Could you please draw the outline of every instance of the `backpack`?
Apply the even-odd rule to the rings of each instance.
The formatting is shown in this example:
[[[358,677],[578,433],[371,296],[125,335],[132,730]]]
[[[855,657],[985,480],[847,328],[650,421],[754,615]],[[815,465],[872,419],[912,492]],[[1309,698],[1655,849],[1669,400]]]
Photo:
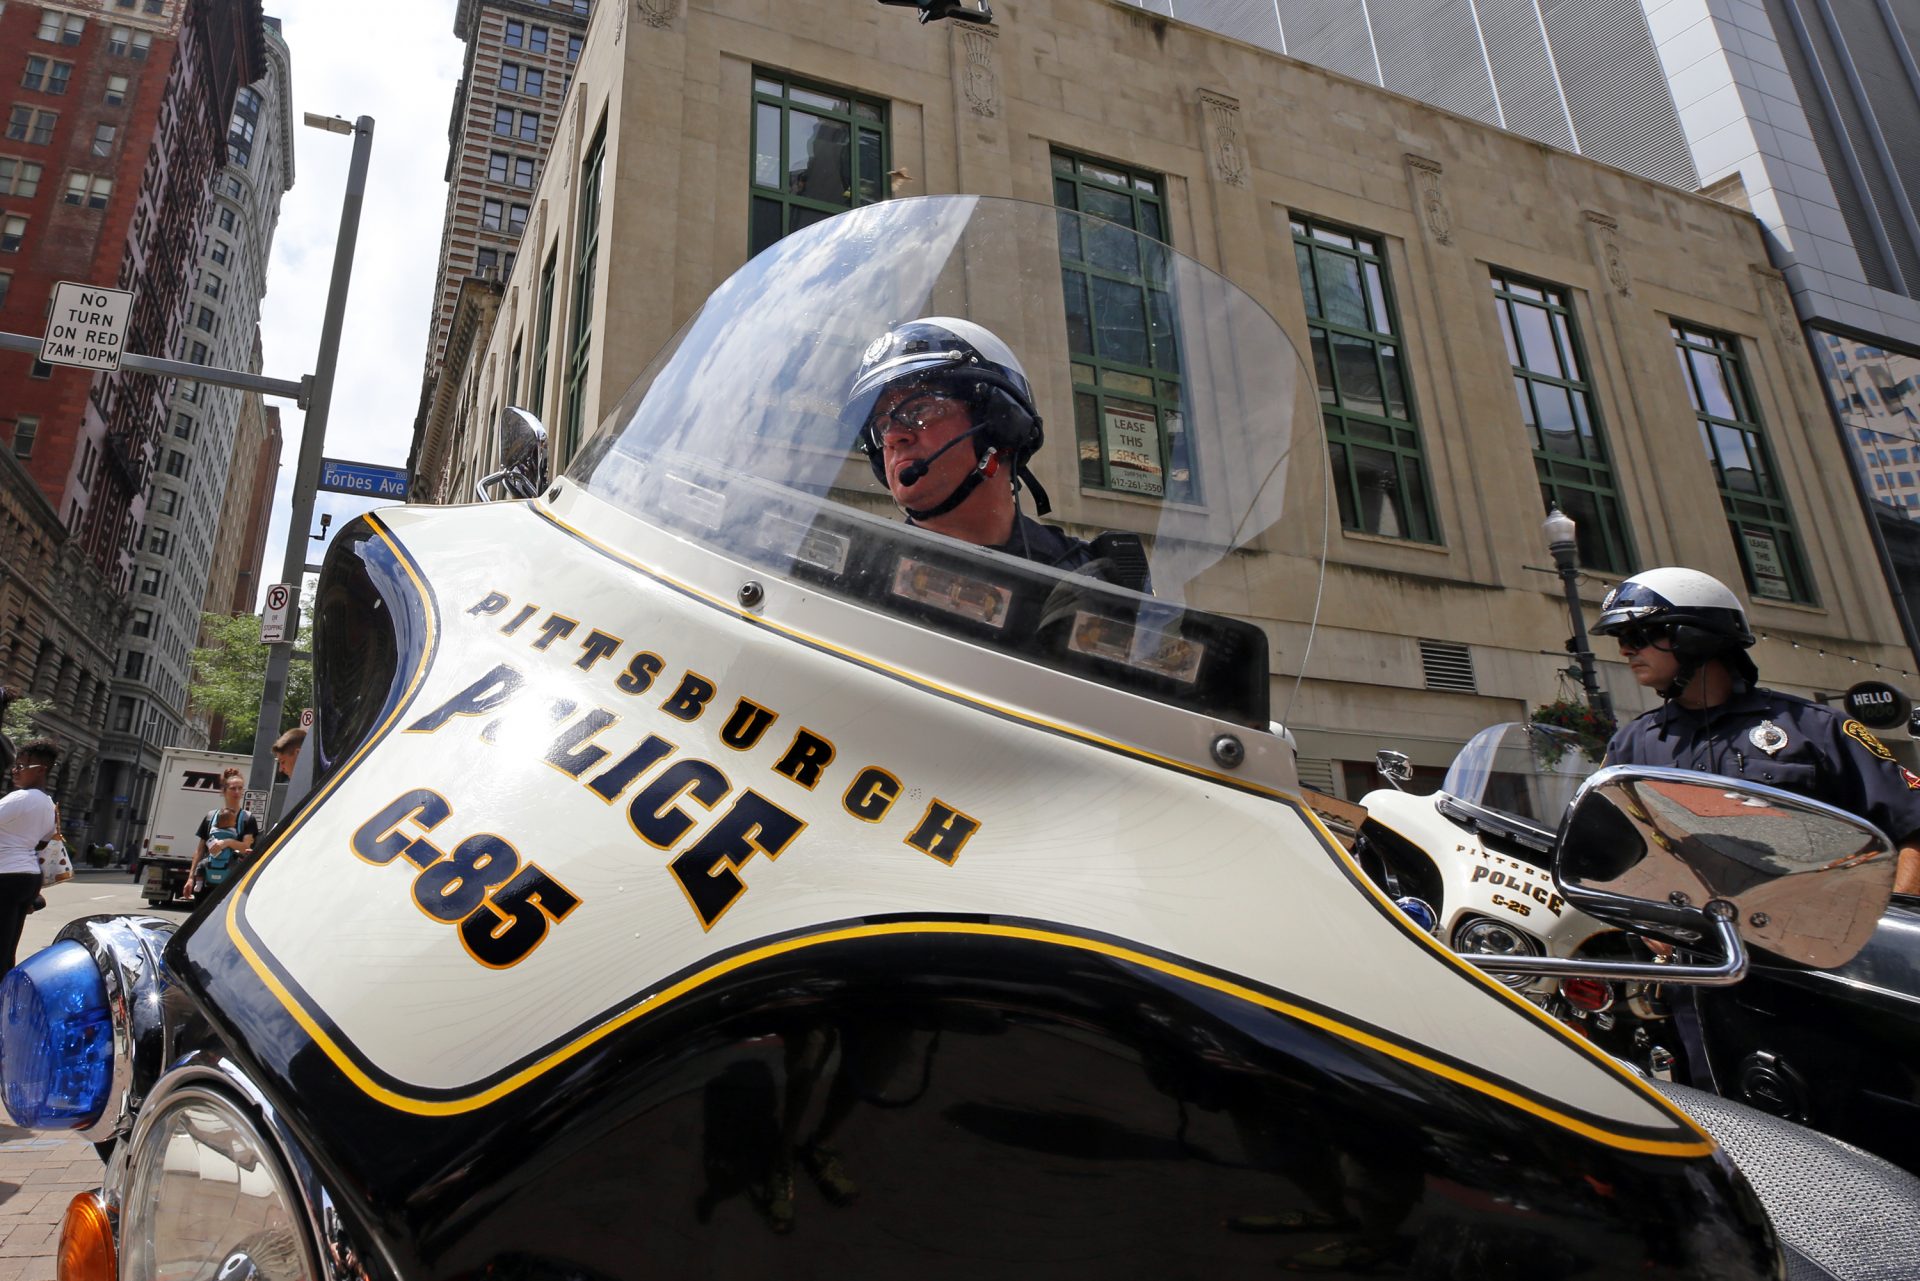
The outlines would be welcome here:
[[[223,884],[233,872],[236,852],[230,848],[210,852],[202,865],[206,883],[210,886]],[[219,822],[221,810],[216,809],[208,815],[208,844],[223,840],[238,840],[250,816],[246,809],[238,810],[232,827],[221,826]]]

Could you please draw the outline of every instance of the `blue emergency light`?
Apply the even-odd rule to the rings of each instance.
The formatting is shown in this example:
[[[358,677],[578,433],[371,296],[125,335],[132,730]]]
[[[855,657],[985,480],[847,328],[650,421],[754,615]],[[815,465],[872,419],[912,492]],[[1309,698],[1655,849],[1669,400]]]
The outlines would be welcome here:
[[[101,970],[86,946],[69,939],[44,949],[18,964],[0,983],[0,1098],[18,1126],[43,1129],[80,1129],[98,1119],[110,1099],[114,1052],[114,1030]]]

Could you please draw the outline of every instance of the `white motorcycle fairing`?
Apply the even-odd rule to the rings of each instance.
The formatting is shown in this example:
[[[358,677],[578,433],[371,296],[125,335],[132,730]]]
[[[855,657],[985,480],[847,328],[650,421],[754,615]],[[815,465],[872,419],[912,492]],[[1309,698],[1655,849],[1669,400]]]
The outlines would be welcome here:
[[[999,705],[916,677],[914,654],[946,641],[775,582],[754,612],[729,603],[752,574],[698,547],[664,541],[657,571],[617,557],[627,518],[570,489],[553,505],[385,514],[386,540],[433,595],[420,601],[431,643],[388,725],[317,796],[219,914],[230,940],[340,1070],[387,1106],[431,1115],[467,1111],[507,1095],[617,1028],[645,1018],[703,981],[770,955],[863,933],[1017,931],[1053,945],[1123,955],[1350,1038],[1611,1147],[1676,1154],[1706,1150],[1698,1134],[1650,1092],[1563,1035],[1539,1036],[1532,1010],[1404,928],[1365,891],[1341,853],[1289,790],[1285,754],[1268,739],[1239,779],[1201,762],[1212,725],[1195,724],[1187,760],[1155,759],[1104,742],[1085,723],[1126,713],[1127,696],[1086,684],[1046,708]],[[492,951],[471,945],[481,929],[443,919],[456,908],[517,884],[537,911],[481,909]],[[985,688],[1019,688],[1020,662],[982,649],[964,655]]]
[[[888,201],[787,236],[720,288],[552,486],[525,503],[373,513],[334,536],[316,604],[316,789],[247,873],[180,930],[166,956],[181,989],[355,1226],[403,1276],[575,1279],[631,1275],[1240,1275],[1322,1246],[1430,1276],[1479,1276],[1477,1259],[1528,1256],[1549,1276],[1772,1277],[1779,1256],[1762,1212],[1708,1137],[1646,1085],[1406,921],[1302,805],[1290,751],[1269,727],[1269,639],[1258,625],[1198,606],[1281,521],[1284,495],[1320,470],[1291,466],[1292,421],[1318,422],[1313,373],[1253,300],[1151,237],[1042,206],[957,197]],[[1123,510],[1144,525],[1152,593],[1009,542],[986,549],[901,522],[907,456],[1000,477],[1025,464],[1086,517]],[[974,325],[1020,356],[982,373]]]
[[[1435,933],[1442,940],[1453,940],[1463,925],[1480,918],[1497,920],[1537,941],[1540,955],[1569,958],[1596,936],[1613,928],[1569,905],[1555,887],[1550,870],[1528,860],[1491,850],[1437,808],[1436,798],[1384,788],[1366,795],[1363,803],[1369,819],[1425,853],[1442,883],[1441,901],[1435,904],[1439,919]],[[1540,975],[1518,986],[1520,990],[1544,997],[1558,989],[1558,979]]]

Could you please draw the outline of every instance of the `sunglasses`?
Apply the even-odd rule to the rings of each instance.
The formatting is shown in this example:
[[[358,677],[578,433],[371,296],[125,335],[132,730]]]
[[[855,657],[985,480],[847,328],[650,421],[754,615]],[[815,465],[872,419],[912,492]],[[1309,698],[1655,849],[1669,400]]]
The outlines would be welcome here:
[[[1648,648],[1670,651],[1674,648],[1673,633],[1669,625],[1627,627],[1617,632],[1614,636],[1622,650],[1640,650]]]
[[[963,403],[949,396],[934,392],[924,392],[909,397],[880,416],[906,430],[918,433],[966,409]]]

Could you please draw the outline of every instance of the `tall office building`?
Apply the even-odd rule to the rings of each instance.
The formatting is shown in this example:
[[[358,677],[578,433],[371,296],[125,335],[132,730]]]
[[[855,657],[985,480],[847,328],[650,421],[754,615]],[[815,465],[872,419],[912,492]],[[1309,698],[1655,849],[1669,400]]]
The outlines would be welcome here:
[[[192,651],[199,639],[201,610],[217,553],[216,534],[229,507],[249,508],[254,495],[229,484],[238,422],[247,392],[187,380],[173,381],[154,453],[146,516],[134,552],[131,609],[121,638],[95,805],[96,828],[123,848],[139,837],[163,748],[190,739],[187,703]],[[225,162],[203,196],[191,245],[191,290],[173,356],[178,359],[228,369],[259,370],[258,324],[269,255],[283,194],[294,181],[289,54],[277,20],[264,21],[264,74],[235,92],[224,132]]]
[[[592,0],[459,0],[453,32],[467,45],[462,79],[455,92],[449,125],[448,192],[426,362],[423,410],[433,395],[463,281],[471,277],[501,279],[510,273],[545,161],[560,123],[560,112],[582,47]]]
[[[1695,165],[1639,0],[1133,0],[1141,7],[1260,46],[1662,182],[1690,189],[1698,185]]]
[[[134,294],[124,350],[149,355],[174,355],[188,310],[200,209],[222,157],[225,123],[238,87],[261,73],[260,0],[58,0],[0,8],[0,83],[9,86],[4,138],[0,140],[0,330],[40,333],[53,285],[68,280],[128,289]],[[86,840],[119,630],[153,473],[159,461],[170,380],[124,368],[107,374],[41,363],[25,352],[0,354],[0,435],[20,465],[9,486],[24,478],[38,491],[36,503],[14,494],[37,534],[7,532],[0,555],[13,581],[0,623],[0,681],[48,702],[33,728],[62,740],[69,761],[57,783],[71,837]]]
[[[281,439],[278,407],[267,404],[257,393],[243,395],[236,420],[233,447],[214,543],[214,555],[201,612],[232,615],[255,612],[258,607],[270,511],[280,463]]]
[[[1920,103],[1920,9],[1908,0],[1644,0],[1704,182],[1734,187],[1768,228],[1773,259],[1784,272],[1852,457],[1908,627],[1909,643],[1920,645],[1920,493],[1912,460],[1920,454]]]
[[[1753,211],[1767,230],[1769,253],[1790,291],[1775,302],[1805,326],[1837,421],[1853,448],[1850,460],[1913,649],[1920,646],[1920,491],[1911,460],[1920,444],[1914,406],[1920,391],[1920,105],[1920,8],[1907,0],[1249,0],[1133,0],[1142,7],[1228,34],[1678,187],[1704,191]],[[1764,545],[1741,552],[1750,590],[1776,589]]]

